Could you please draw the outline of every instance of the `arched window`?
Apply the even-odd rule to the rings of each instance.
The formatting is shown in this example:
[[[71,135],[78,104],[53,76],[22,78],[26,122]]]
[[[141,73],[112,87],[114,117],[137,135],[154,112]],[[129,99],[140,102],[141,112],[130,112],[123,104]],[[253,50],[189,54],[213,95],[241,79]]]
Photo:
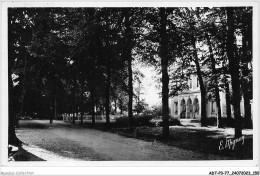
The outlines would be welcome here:
[[[216,101],[215,103],[214,98],[211,94],[211,92],[208,96],[208,101],[210,102],[208,102],[210,106],[209,109],[212,115],[213,114],[216,112]]]
[[[187,100],[187,118],[192,118],[193,114],[193,111],[192,102],[190,98]]]
[[[187,108],[190,113],[192,110],[192,102],[190,98],[187,100]]]
[[[212,114],[215,113],[215,104],[217,104],[213,101],[211,101],[211,112]]]
[[[193,104],[194,113],[199,113],[199,105],[198,100],[199,99],[195,98]]]
[[[175,106],[174,109],[175,107],[175,114],[178,114],[178,102],[174,102]]]
[[[185,101],[183,98],[181,101],[180,107],[181,109],[180,118],[185,118],[186,116],[186,106]]]

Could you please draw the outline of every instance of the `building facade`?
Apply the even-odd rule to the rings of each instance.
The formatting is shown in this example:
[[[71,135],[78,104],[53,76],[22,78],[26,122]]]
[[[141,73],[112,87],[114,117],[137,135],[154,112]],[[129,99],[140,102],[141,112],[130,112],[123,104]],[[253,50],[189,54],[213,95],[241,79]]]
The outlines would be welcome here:
[[[170,114],[173,118],[182,119],[195,119],[200,120],[201,118],[201,95],[199,83],[198,79],[196,75],[192,75],[189,80],[188,83],[189,89],[182,92],[179,95],[169,99],[170,113]],[[213,100],[215,99],[208,98],[207,104],[206,106],[207,118],[216,118],[217,116],[217,108],[216,101]],[[226,94],[224,90],[219,91],[220,98],[221,114],[223,118],[227,117],[226,112]],[[244,116],[244,108],[243,97],[240,103],[241,112],[241,115]],[[206,96],[211,97],[212,96],[212,92],[208,92]],[[231,104],[231,113],[233,117],[233,107]]]

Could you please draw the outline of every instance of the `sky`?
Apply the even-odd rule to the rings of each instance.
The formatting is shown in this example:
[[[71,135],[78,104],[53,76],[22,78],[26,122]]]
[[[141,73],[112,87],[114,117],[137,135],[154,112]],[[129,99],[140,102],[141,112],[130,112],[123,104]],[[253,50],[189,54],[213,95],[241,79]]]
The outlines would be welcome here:
[[[160,104],[161,100],[158,93],[161,91],[157,88],[158,84],[155,79],[156,73],[156,71],[151,67],[146,67],[139,65],[138,67],[139,71],[141,71],[144,75],[145,76],[143,80],[142,79],[142,84],[144,88],[142,92],[144,93],[141,96],[141,98],[145,99],[145,101],[151,108],[153,105],[157,105]]]

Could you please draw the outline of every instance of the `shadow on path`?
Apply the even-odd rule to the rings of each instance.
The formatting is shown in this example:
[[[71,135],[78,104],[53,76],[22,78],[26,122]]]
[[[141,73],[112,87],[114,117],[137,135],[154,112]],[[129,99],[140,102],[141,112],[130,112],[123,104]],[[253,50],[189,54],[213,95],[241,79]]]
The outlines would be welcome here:
[[[21,147],[19,147],[19,150],[13,157],[15,161],[47,161],[33,154],[28,152]]]

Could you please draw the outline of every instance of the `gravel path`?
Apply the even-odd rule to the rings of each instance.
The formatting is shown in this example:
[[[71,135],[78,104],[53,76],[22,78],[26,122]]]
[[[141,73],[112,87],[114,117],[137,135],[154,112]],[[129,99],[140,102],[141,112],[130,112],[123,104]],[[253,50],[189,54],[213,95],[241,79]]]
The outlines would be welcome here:
[[[23,147],[26,151],[46,161],[62,161],[66,160],[85,161],[107,161],[116,160],[146,161],[163,160],[225,160],[229,158],[220,156],[195,152],[178,148],[177,147],[167,146],[158,142],[149,142],[136,139],[123,137],[116,134],[80,127],[61,121],[55,121],[50,125],[48,120],[21,120],[20,122],[21,128],[17,129],[17,137],[26,144]]]

